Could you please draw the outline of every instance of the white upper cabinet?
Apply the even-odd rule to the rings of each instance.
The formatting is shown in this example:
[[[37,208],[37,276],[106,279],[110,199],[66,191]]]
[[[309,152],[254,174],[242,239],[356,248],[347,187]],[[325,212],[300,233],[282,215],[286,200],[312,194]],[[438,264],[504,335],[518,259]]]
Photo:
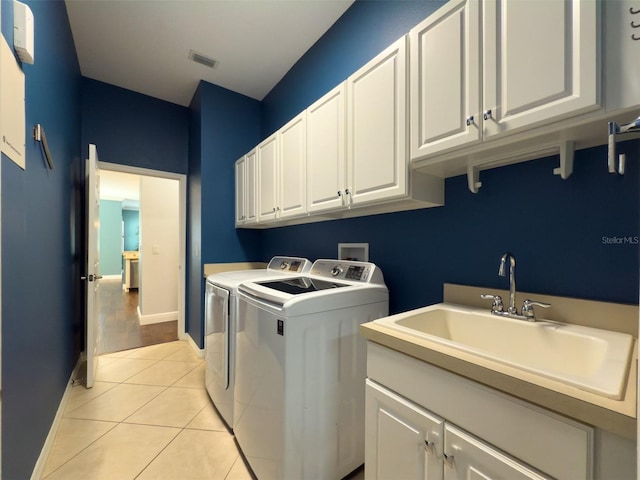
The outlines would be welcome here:
[[[581,113],[598,107],[599,94],[597,1],[591,0],[541,1],[537,0],[488,0],[484,4],[483,101],[484,137]]]
[[[480,49],[481,45],[479,4],[476,0],[452,1],[410,31],[411,78],[411,158],[417,158],[447,149],[480,141],[481,137],[477,116],[481,108],[480,93]]]
[[[257,185],[256,181],[257,173],[257,151],[254,149],[245,156],[245,193],[244,197],[245,220],[245,224],[257,222]]]
[[[279,218],[286,218],[306,213],[306,196],[307,138],[306,111],[296,117],[278,131],[279,143],[280,172],[279,179],[279,199],[277,207]]]
[[[408,160],[406,123],[407,119],[407,40],[406,36],[398,40],[355,73],[347,81],[347,179],[345,187],[345,202],[349,205],[384,200],[407,195]]]
[[[345,83],[342,83],[313,104],[307,110],[307,209],[309,213],[337,209],[344,205],[344,197],[346,166],[345,121],[345,98],[346,90]]]
[[[245,170],[246,162],[245,157],[243,157],[235,162],[235,223],[236,227],[243,224],[246,218],[245,209],[245,193],[246,189],[245,180]]]
[[[235,183],[236,189],[235,193],[236,211],[236,218],[235,220],[236,226],[240,226],[255,223],[257,219],[256,210],[256,152],[255,149],[235,162]]]
[[[599,107],[598,4],[592,0],[545,1],[533,0],[453,0],[411,30],[411,118],[412,122],[411,159],[419,159],[454,148],[485,141],[501,134],[512,133],[580,114]]]
[[[256,151],[257,155],[258,211],[258,217],[257,219],[259,223],[270,220],[276,219],[278,215],[278,185],[279,181],[278,156],[278,149],[277,134],[273,134],[257,146]]]

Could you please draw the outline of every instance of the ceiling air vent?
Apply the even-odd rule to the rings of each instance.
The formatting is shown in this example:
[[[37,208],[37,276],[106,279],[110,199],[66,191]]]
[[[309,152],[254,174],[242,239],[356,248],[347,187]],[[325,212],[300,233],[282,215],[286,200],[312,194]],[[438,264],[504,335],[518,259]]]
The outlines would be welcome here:
[[[205,66],[213,69],[217,68],[219,62],[204,55],[193,50],[190,50],[189,55],[189,59],[195,62]]]

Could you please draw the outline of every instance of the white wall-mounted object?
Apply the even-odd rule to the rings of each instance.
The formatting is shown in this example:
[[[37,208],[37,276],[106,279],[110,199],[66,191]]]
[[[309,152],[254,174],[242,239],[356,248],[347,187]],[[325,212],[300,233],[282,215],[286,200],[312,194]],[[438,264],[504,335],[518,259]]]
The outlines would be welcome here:
[[[33,64],[35,51],[34,42],[34,18],[31,9],[24,3],[14,0],[14,47],[19,58],[25,63]]]
[[[25,87],[24,74],[17,62],[10,47],[4,38],[0,36],[0,106],[0,112],[2,129],[0,137],[1,141],[0,150],[24,170],[26,163],[25,144],[26,140],[25,105]]]
[[[338,259],[343,260],[351,260],[369,262],[369,243],[338,243]]]

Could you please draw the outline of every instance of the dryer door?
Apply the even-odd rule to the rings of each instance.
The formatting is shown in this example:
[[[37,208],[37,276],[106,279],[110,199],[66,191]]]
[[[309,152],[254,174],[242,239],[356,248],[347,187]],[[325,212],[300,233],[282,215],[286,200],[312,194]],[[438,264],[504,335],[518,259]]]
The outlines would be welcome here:
[[[207,377],[207,385],[212,381],[226,390],[229,386],[229,323],[230,307],[229,303],[230,291],[213,284],[207,283],[206,288],[205,311],[205,348]]]

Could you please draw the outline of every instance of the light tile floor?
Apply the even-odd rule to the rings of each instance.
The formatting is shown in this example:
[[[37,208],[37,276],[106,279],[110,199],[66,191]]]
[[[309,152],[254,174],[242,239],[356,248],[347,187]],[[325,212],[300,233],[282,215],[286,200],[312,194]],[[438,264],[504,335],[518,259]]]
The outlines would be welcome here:
[[[80,385],[72,388],[61,423],[45,466],[43,480],[86,480],[134,480],[194,480],[199,479],[250,480],[251,476],[240,456],[232,435],[227,430],[215,411],[204,387],[204,363],[183,340],[100,356],[95,385],[91,390]]]

